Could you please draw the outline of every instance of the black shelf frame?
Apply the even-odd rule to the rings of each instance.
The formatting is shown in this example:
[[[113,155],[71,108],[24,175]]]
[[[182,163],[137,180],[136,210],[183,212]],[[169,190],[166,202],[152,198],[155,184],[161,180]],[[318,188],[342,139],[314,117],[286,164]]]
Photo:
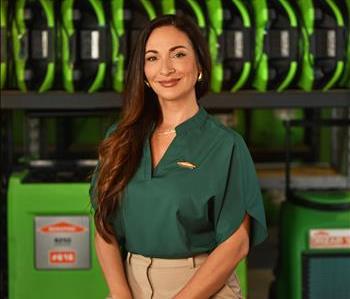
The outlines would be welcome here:
[[[350,107],[350,89],[336,89],[324,92],[320,91],[305,92],[301,90],[290,90],[280,93],[273,91],[263,92],[265,93],[249,90],[245,90],[234,93],[227,92],[217,93],[209,93],[199,101],[205,108],[218,110],[239,108],[246,109],[277,109],[284,108],[288,109],[299,108],[333,108]],[[42,94],[35,92],[22,92],[15,90],[3,90],[1,93],[1,109],[10,110],[18,109],[31,110],[94,110],[98,109],[102,110],[109,109],[119,109],[122,105],[122,95],[112,91],[103,91],[90,94],[82,92],[72,93],[68,93],[64,91],[50,91]]]

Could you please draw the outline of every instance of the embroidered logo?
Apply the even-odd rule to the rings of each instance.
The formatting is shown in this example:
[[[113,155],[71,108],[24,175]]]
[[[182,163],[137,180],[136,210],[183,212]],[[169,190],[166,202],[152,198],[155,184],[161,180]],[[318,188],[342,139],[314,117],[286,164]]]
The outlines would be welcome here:
[[[181,161],[177,162],[177,165],[181,167],[186,168],[193,169],[197,167],[196,165],[190,162],[184,161]]]

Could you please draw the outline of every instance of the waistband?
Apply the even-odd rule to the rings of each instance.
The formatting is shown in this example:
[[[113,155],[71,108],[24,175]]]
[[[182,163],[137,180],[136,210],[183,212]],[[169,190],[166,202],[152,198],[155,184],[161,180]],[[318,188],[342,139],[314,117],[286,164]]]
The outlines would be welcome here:
[[[187,258],[171,259],[159,258],[149,257],[129,252],[127,254],[126,262],[130,264],[137,264],[151,267],[152,268],[169,268],[188,267],[193,268],[203,263],[208,258],[208,253],[205,253],[194,256]]]

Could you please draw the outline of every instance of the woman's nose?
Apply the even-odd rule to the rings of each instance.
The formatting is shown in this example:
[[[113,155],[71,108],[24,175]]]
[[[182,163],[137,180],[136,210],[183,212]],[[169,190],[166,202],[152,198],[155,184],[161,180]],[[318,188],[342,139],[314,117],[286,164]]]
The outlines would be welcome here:
[[[170,59],[164,59],[162,62],[160,72],[161,75],[167,76],[175,72],[175,69]]]

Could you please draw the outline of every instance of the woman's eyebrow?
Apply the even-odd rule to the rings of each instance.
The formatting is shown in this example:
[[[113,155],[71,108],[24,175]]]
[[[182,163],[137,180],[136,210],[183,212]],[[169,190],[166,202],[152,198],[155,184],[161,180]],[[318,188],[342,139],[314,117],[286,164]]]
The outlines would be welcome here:
[[[187,49],[186,47],[182,45],[177,45],[179,46],[175,46],[169,49],[169,53],[170,52],[177,50],[178,48],[182,48]]]
[[[179,46],[175,46],[169,49],[169,53],[170,52],[177,50],[177,49],[182,48],[187,49],[187,47],[182,45],[177,45]],[[148,50],[144,53],[146,54],[151,52],[152,53],[158,53],[158,51],[156,50],[151,49],[149,50]]]

